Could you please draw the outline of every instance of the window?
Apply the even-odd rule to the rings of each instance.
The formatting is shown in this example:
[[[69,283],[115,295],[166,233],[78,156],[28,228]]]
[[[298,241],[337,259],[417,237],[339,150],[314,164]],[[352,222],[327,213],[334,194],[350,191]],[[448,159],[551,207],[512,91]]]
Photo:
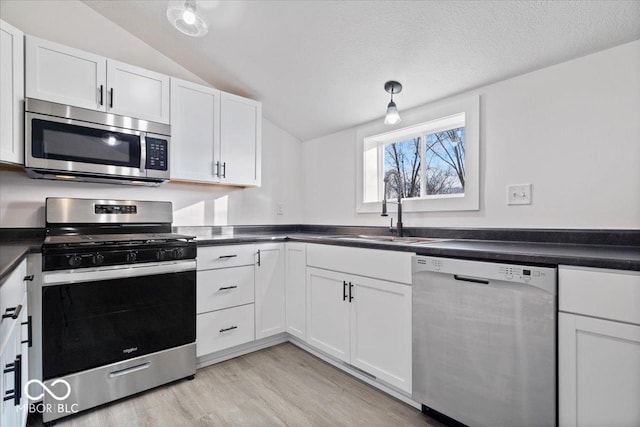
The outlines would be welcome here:
[[[441,108],[427,107],[404,114],[409,125],[384,133],[368,135],[383,127],[376,123],[358,131],[358,141],[363,153],[362,163],[358,169],[359,178],[358,212],[377,212],[385,193],[388,199],[402,197],[404,206],[409,211],[466,210],[478,210],[479,168],[479,103],[476,97],[465,101],[460,101]]]

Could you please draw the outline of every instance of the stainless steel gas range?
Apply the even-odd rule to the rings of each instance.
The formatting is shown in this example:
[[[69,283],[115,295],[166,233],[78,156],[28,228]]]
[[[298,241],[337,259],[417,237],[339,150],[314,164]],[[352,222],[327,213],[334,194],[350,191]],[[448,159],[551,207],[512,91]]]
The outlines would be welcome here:
[[[193,377],[196,368],[195,339],[196,246],[193,238],[171,233],[172,207],[170,202],[161,202],[48,198],[46,202],[47,235],[42,250],[42,278],[31,293],[34,298],[35,324],[40,331],[35,337],[36,373],[41,373],[43,402],[42,407],[44,423],[182,378]]]

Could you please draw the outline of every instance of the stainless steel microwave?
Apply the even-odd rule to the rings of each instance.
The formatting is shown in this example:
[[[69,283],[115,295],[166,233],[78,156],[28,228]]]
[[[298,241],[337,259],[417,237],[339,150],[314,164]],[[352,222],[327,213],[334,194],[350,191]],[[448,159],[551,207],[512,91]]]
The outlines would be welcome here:
[[[147,185],[157,185],[169,179],[170,125],[163,124],[69,106],[35,99],[27,98],[25,102],[25,166],[30,177],[39,178]]]

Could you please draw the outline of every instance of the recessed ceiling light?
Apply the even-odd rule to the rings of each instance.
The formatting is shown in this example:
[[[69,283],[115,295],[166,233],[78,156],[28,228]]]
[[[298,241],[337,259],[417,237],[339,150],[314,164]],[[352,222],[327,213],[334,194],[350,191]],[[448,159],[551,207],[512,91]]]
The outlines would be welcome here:
[[[167,17],[170,23],[177,29],[184,34],[195,37],[201,37],[207,34],[208,30],[208,25],[204,20],[197,12],[196,0],[181,1],[170,1],[167,10]]]

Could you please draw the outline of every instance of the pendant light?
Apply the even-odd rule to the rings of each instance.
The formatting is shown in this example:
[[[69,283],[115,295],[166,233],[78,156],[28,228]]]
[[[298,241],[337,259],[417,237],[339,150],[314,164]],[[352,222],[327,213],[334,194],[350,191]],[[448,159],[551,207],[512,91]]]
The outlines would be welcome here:
[[[393,95],[402,92],[402,86],[399,82],[395,81],[387,81],[384,86],[385,90],[386,91],[391,94],[391,99],[388,105],[385,117],[384,124],[391,125],[399,123],[401,120],[397,107],[393,99]]]
[[[207,34],[208,30],[208,25],[204,20],[197,12],[196,0],[187,0],[183,1],[171,1],[167,9],[167,18],[172,25],[181,32],[186,35],[196,37],[201,37]]]

